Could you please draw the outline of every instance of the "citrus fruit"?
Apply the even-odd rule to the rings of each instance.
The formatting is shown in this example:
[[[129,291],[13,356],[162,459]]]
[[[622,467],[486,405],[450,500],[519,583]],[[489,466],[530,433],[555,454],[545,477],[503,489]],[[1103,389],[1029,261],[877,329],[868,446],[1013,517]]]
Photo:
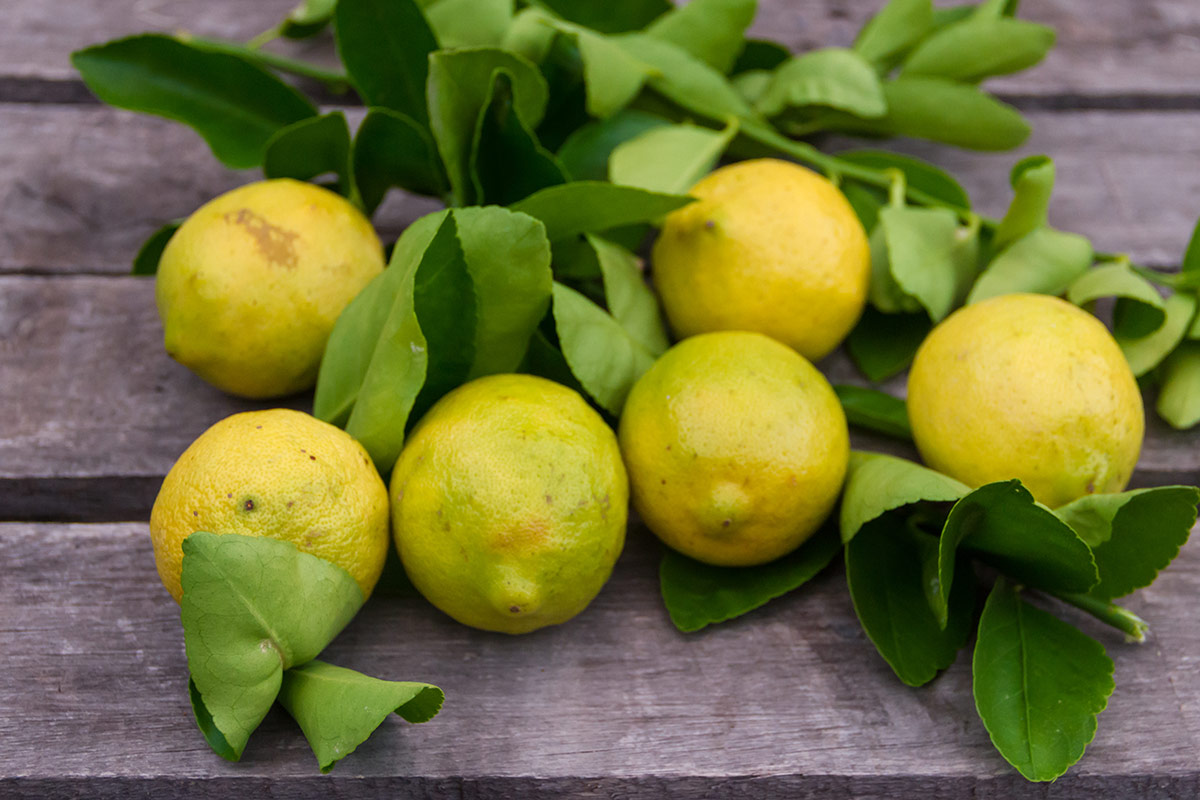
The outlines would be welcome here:
[[[171,237],[161,257],[156,278],[156,296],[167,353],[213,385],[235,395],[257,398],[284,396],[313,386],[327,337],[343,307],[383,268],[383,249],[369,221],[343,197],[322,188],[288,178],[251,183],[219,196],[193,213]]]
[[[235,414],[218,422],[202,434],[181,455],[164,480],[151,512],[150,528],[158,571],[164,585],[177,601],[181,599],[182,541],[194,531],[271,537],[293,543],[302,551],[327,560],[347,571],[368,597],[382,570],[388,547],[387,490],[363,447],[342,430],[303,413],[285,408]]]
[[[521,633],[564,622],[583,610],[606,582],[623,546],[628,504],[628,482],[614,433],[578,393],[557,383],[527,375],[497,375],[474,380],[445,395],[418,423],[395,466],[390,486],[393,528],[399,554],[411,582],[434,605],[463,624],[491,631]]]
[[[995,297],[960,309],[938,324],[918,350],[908,380],[908,412],[918,450],[928,465],[973,487],[995,481],[1019,478],[1039,502],[1053,508],[1089,493],[1118,492],[1125,487],[1137,462],[1144,432],[1143,404],[1136,382],[1120,349],[1103,324],[1092,315],[1063,300],[1046,295],[1012,294]]]
[[[848,425],[837,397],[824,377],[806,360],[788,347],[758,333],[723,332],[694,336],[672,347],[641,377],[630,392],[620,420],[619,437],[630,478],[634,506],[649,528],[670,546],[700,561],[723,566],[742,566],[768,562],[794,549],[815,532],[832,508],[843,484],[849,457]]]
[[[868,238],[848,201],[830,181],[803,167],[773,158],[739,162],[715,170],[689,190],[696,201],[668,215],[652,252],[653,278],[671,327],[679,337],[720,330],[755,330],[785,343],[810,360],[818,360],[834,349],[848,334],[860,316],[866,300],[870,268]]]

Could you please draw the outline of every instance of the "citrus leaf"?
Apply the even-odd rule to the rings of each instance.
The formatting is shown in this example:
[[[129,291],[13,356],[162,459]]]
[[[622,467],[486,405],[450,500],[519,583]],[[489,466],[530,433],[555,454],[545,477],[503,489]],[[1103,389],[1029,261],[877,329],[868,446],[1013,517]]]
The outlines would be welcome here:
[[[967,303],[975,303],[999,295],[1022,292],[1040,293],[1059,296],[1087,271],[1093,262],[1094,254],[1090,241],[1079,235],[1060,231],[1047,227],[1040,227],[1014,242],[993,259],[976,281],[967,298]]]
[[[884,116],[888,109],[880,79],[870,64],[859,54],[851,50],[839,48],[827,48],[809,52],[789,60],[777,69],[756,105],[759,112],[768,117],[776,116],[788,109],[815,106],[834,108],[865,118],[876,118]]]
[[[879,170],[898,169],[904,174],[907,187],[921,191],[958,210],[967,211],[972,207],[967,193],[953,176],[932,164],[916,157],[880,150],[856,150],[836,153],[838,159]]]
[[[883,381],[901,372],[908,367],[921,343],[931,328],[931,323],[926,313],[922,312],[910,314],[886,314],[869,305],[846,341],[846,349],[856,366],[873,382]]]
[[[314,659],[307,664],[284,671],[279,702],[298,723],[318,760],[320,771],[327,774],[338,761],[353,752],[392,712],[413,723],[426,722],[436,716],[444,701],[442,689],[427,683],[387,681]]]
[[[299,121],[280,130],[268,142],[264,151],[263,172],[266,179],[289,178],[305,181],[330,172],[337,175],[339,193],[354,200],[357,192],[351,167],[351,141],[349,128],[343,113],[336,111],[328,114]]]
[[[849,424],[907,441],[912,441],[912,432],[908,419],[906,406],[903,400],[876,390],[846,385],[834,385],[834,389],[845,412]]]
[[[518,12],[508,27],[500,44],[501,49],[516,53],[536,64],[541,64],[546,58],[554,44],[558,34],[554,27],[555,18],[539,7],[529,6]]]
[[[603,33],[619,33],[642,29],[663,14],[674,8],[669,0],[609,0],[599,3],[594,0],[541,0],[541,4],[565,19]]]
[[[878,214],[887,203],[887,195],[878,189],[854,182],[844,182],[840,188],[868,235],[873,234],[878,222]]]
[[[1113,313],[1119,320],[1115,322],[1115,328],[1128,336],[1135,337],[1146,335],[1159,328],[1165,320],[1164,301],[1155,288],[1144,278],[1133,271],[1127,263],[1110,263],[1088,270],[1071,284],[1067,291],[1067,299],[1076,305],[1084,306],[1104,297],[1115,297],[1124,302],[1123,311]],[[1140,307],[1135,310],[1128,304],[1135,304]]]
[[[305,38],[314,35],[324,28],[332,18],[337,0],[301,0],[289,13],[281,23],[280,30],[281,35],[290,38]]]
[[[436,0],[424,8],[425,17],[442,49],[478,46],[499,46],[515,14],[514,0]]]
[[[842,542],[850,542],[864,525],[883,516],[887,512],[918,504],[955,502],[971,492],[967,486],[947,476],[907,460],[881,454],[852,451],[840,512],[840,527]]]
[[[562,21],[551,21],[554,26],[575,41],[582,62],[587,112],[592,116],[603,119],[611,116],[627,106],[638,94],[652,71],[648,66],[633,56],[613,39],[580,26]]]
[[[1186,273],[1200,272],[1200,220],[1198,220],[1191,236],[1181,263],[1181,272]]]
[[[744,46],[744,33],[755,17],[757,0],[693,0],[687,4],[677,7],[659,17],[645,29],[647,35],[675,44],[721,73],[729,73]]]
[[[373,213],[390,188],[397,187],[410,192],[429,195],[440,195],[447,190],[448,185],[430,134],[414,120],[399,112],[384,108],[371,108],[357,131],[353,148],[353,169],[364,207],[368,213]]]
[[[183,219],[176,219],[165,224],[149,236],[139,249],[134,259],[131,274],[137,276],[150,276],[155,275],[163,252],[172,236],[184,221]]]
[[[672,622],[681,632],[691,632],[744,615],[772,600],[796,589],[813,578],[830,563],[841,547],[835,528],[826,524],[795,551],[767,564],[751,567],[719,567],[700,562],[668,548],[664,551],[659,571],[661,594]]]
[[[1114,335],[1134,375],[1140,377],[1162,363],[1184,338],[1196,315],[1197,301],[1195,296],[1185,292],[1175,292],[1164,301],[1163,310],[1166,318],[1161,326],[1148,335],[1138,338],[1131,338],[1124,335],[1119,328]]]
[[[668,349],[669,341],[657,297],[646,283],[633,253],[600,237],[588,234],[585,240],[594,251],[603,282],[606,300],[609,311],[631,337],[656,358]]]
[[[902,518],[893,515],[869,522],[846,544],[845,555],[848,588],[860,623],[879,653],[903,682],[910,686],[922,686],[952,663],[969,636],[974,606],[975,587],[964,580],[960,581],[952,596],[949,625],[940,626],[930,607],[927,589],[929,576],[936,571],[937,540],[928,534],[910,528]],[[964,564],[964,573],[969,573],[969,564]]]
[[[1058,777],[1080,758],[1096,733],[1096,719],[1114,688],[1113,665],[1101,644],[1072,626],[1021,600],[1018,591],[1002,579],[996,582],[981,615],[973,660],[973,686],[976,708],[997,751],[1029,781],[1049,781]]]
[[[183,541],[181,614],[188,665],[200,702],[194,704],[198,724],[218,753],[232,760],[240,759],[249,737],[276,699],[284,670],[304,664],[316,656],[351,619],[365,600],[356,582],[346,571],[327,561],[302,552],[292,543],[263,537],[195,532]]]
[[[655,220],[692,201],[691,197],[651,192],[631,187],[619,186],[600,181],[575,181],[562,185],[544,189],[512,205],[512,210],[528,214],[544,221],[549,239],[554,241],[589,232],[601,232],[618,227]]]
[[[1055,510],[1055,514],[1074,530],[1092,550],[1101,580],[1088,593],[1105,601],[1118,598],[1151,584],[1159,572],[1173,560],[1187,539],[1197,517],[1197,504],[1200,500],[1200,489],[1188,486],[1170,486],[1138,490],[1115,494],[1101,494],[1085,496]]]
[[[974,17],[944,27],[921,42],[905,60],[901,74],[937,76],[967,82],[977,82],[991,76],[1009,74],[1029,68],[1040,62],[1054,45],[1055,33],[1051,27],[1005,17],[990,19]]]
[[[1014,196],[1006,213],[995,232],[993,246],[996,251],[1002,250],[1010,244],[1047,225],[1049,204],[1055,181],[1056,170],[1053,160],[1043,155],[1034,155],[1022,159],[1012,168],[1010,180],[1014,190]]]
[[[668,119],[646,112],[632,109],[623,109],[607,119],[591,121],[578,128],[566,139],[557,154],[560,161],[574,180],[583,181],[603,181],[608,179],[610,154],[621,144],[654,129],[672,124]]]
[[[163,34],[142,34],[75,51],[70,58],[91,91],[109,105],[176,120],[192,127],[209,145],[217,159],[230,168],[243,169],[261,165],[266,143],[277,131],[297,121],[316,115],[318,111],[303,95],[271,73],[236,56],[195,47]]]
[[[732,75],[753,71],[772,71],[791,57],[791,53],[785,46],[770,40],[752,38],[746,40],[742,50],[730,71]]]
[[[426,91],[430,54],[438,49],[438,44],[418,4],[413,0],[338,0],[335,11],[335,29],[338,54],[359,94],[367,106],[388,108],[401,113],[423,128],[430,124],[430,114],[427,106]]]
[[[609,179],[614,183],[660,192],[678,194],[687,192],[696,182],[713,168],[736,134],[737,126],[734,122],[720,132],[688,124],[664,126],[658,126],[634,138],[620,144],[612,151],[609,164]]]
[[[887,71],[910,49],[928,34],[933,24],[933,10],[931,0],[890,0],[883,8],[863,26],[854,44],[854,49],[865,58],[880,67],[882,71]]]
[[[1185,430],[1195,426],[1200,420],[1200,344],[1193,342],[1184,342],[1162,363],[1160,379],[1161,385],[1156,406],[1156,413],[1176,429]]]
[[[643,34],[627,34],[616,38],[617,42],[637,60],[648,65],[655,71],[648,81],[649,86],[662,95],[685,109],[724,125],[730,118],[759,119],[756,113],[722,74],[674,44]]]
[[[957,215],[949,209],[888,206],[879,212],[879,225],[887,252],[888,271],[900,291],[917,300],[935,323],[944,318],[963,297],[975,276],[974,270],[977,260],[976,237],[958,226]]]
[[[193,679],[189,675],[189,698],[197,724],[210,747],[216,754],[228,761],[236,762],[240,760],[240,753],[235,750],[216,726],[210,713],[205,705]]]

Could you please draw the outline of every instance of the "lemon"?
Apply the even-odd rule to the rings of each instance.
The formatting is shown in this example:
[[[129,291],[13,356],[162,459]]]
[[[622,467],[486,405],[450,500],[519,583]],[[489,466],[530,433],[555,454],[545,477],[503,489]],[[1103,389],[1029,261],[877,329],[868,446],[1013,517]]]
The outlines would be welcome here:
[[[668,215],[652,253],[653,278],[672,328],[679,337],[720,330],[755,330],[785,343],[810,360],[818,360],[834,349],[847,335],[860,317],[866,300],[870,269],[868,238],[848,201],[830,181],[803,167],[778,159],[748,160],[717,169],[694,186],[689,193],[699,200]]]
[[[1047,295],[1015,294],[999,296],[958,310],[937,326],[918,350],[909,376],[907,407],[917,447],[928,465],[973,487],[999,480],[1019,478],[1039,502],[1053,508],[1090,493],[1118,492],[1125,487],[1138,459],[1144,431],[1143,406],[1138,386],[1116,342],[1098,319],[1068,302]]]
[[[302,551],[327,560],[343,568],[356,580],[365,597],[369,596],[383,568],[388,546],[387,491],[364,448],[342,430],[298,411],[277,409],[236,414],[214,424],[190,445],[167,474],[151,512],[150,529],[158,571],[163,584],[177,601],[181,599],[182,541],[196,530],[270,537],[293,543]]]
[[[344,198],[323,188],[285,178],[248,184],[218,197],[194,212],[172,236],[161,257],[156,280],[156,296],[167,353],[211,384],[231,394],[256,398],[284,396],[313,386],[326,340],[338,315],[356,293],[384,268],[382,247],[369,221]]]
[[[743,566],[768,562],[793,550],[814,533],[833,507],[846,475],[849,453],[848,425],[837,397],[824,377],[806,360],[787,347],[758,333],[722,332],[691,337],[671,348],[632,388],[620,419],[619,436],[630,479],[634,506],[649,528],[668,545],[700,561],[723,566]]]
[[[415,587],[434,605],[466,626],[507,633],[521,633],[564,622],[583,610],[606,582],[623,547],[628,503],[628,481],[614,433],[578,393],[557,383],[526,375],[496,375],[475,380],[446,395],[426,414],[412,434],[395,467],[390,487],[394,536],[404,568]]]

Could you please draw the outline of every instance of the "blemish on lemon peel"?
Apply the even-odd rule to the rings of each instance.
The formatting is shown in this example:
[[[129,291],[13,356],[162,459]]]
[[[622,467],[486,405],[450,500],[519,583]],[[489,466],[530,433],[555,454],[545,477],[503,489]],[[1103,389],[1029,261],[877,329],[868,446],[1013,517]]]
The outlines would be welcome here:
[[[271,223],[262,216],[247,208],[240,208],[235,211],[224,213],[224,219],[231,224],[242,226],[255,241],[258,252],[269,262],[291,269],[297,267],[298,259],[295,244],[300,234]]]

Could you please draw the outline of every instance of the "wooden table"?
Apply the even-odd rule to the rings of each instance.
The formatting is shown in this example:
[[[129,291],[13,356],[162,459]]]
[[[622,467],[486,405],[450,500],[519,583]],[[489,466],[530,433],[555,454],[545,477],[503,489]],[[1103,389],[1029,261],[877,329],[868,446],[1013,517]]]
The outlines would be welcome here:
[[[459,627],[419,599],[377,596],[332,646],[330,660],[383,677],[434,681],[448,692],[444,712],[429,725],[409,726],[393,718],[329,776],[320,776],[305,742],[286,714],[272,711],[238,765],[211,754],[191,720],[178,610],[156,579],[145,521],[159,481],[187,443],[215,420],[255,405],[218,394],[164,355],[150,281],[125,276],[138,243],[159,224],[252,177],[220,168],[196,135],[178,125],[97,106],[71,71],[66,54],[79,46],[134,31],[179,29],[243,39],[271,25],[294,1],[6,0],[0,43],[0,521],[0,797],[563,797],[1188,797],[1200,797],[1200,545],[1192,544],[1156,584],[1128,603],[1154,625],[1151,641],[1135,647],[1088,619],[1076,620],[1105,643],[1116,662],[1117,687],[1084,760],[1054,785],[1027,785],[993,750],[972,706],[967,655],[933,684],[917,691],[900,685],[858,628],[839,567],[829,570],[808,587],[739,621],[686,637],[671,628],[657,595],[657,544],[637,526],[610,584],[587,611],[569,624],[516,639]],[[1200,7],[1194,0],[1029,0],[1026,15],[1058,26],[1060,47],[1038,69],[993,84],[1028,113],[1036,131],[1020,153],[1049,152],[1060,167],[1051,221],[1155,267],[1176,265],[1200,206]],[[764,0],[757,28],[798,48],[847,42],[875,3],[858,0]],[[1003,211],[1012,154],[980,155],[906,142],[899,146],[951,167],[986,213]],[[1200,482],[1200,434],[1173,433],[1153,423],[1136,480],[1139,485]],[[394,197],[377,218],[386,236],[433,207],[428,201]],[[327,41],[290,48],[317,61],[331,58]],[[822,365],[837,378],[853,374],[843,358]]]

